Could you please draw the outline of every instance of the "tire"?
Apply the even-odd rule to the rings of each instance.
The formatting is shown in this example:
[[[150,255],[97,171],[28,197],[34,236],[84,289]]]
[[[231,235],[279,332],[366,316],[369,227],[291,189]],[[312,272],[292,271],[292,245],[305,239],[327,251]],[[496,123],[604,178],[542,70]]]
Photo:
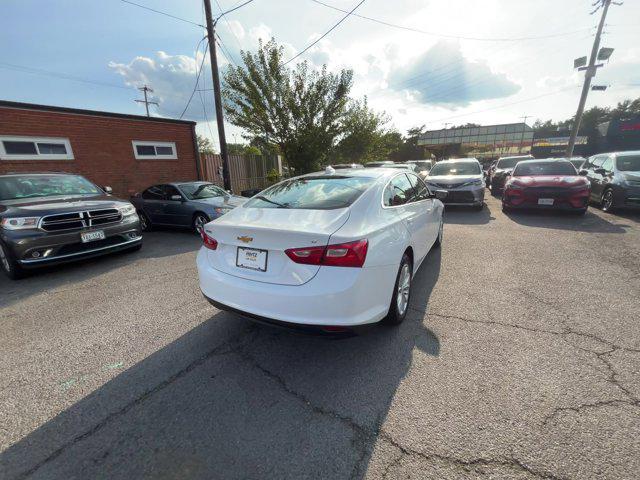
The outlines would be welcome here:
[[[140,220],[140,227],[143,232],[152,230],[152,224],[148,216],[142,211],[138,211],[138,215]]]
[[[580,209],[575,212],[575,215],[582,216],[584,216],[587,212],[588,208],[582,208],[584,209]]]
[[[24,277],[25,273],[18,263],[9,249],[0,241],[0,268],[7,277],[13,280],[19,279]]]
[[[195,233],[200,234],[201,229],[205,226],[204,225],[210,221],[209,217],[206,214],[199,212],[194,215],[192,223],[192,228]]]
[[[504,213],[508,213],[512,211],[513,210],[509,207],[503,202],[502,202],[501,206],[503,214]]]
[[[478,211],[482,211],[484,207],[484,203],[481,204],[473,206],[474,210]]]
[[[600,203],[602,211],[609,213],[613,212],[615,210],[614,199],[614,194],[613,189],[608,188],[603,192]]]
[[[433,248],[440,248],[442,244],[443,238],[443,220],[441,217],[438,234],[436,239],[433,245]]]
[[[408,254],[404,253],[400,264],[393,291],[391,302],[387,316],[383,319],[383,323],[387,325],[400,325],[406,317],[408,310],[411,290],[412,272],[412,265],[411,260]],[[399,295],[402,295],[401,300],[399,300]]]
[[[498,190],[497,182],[493,181],[491,183],[491,195],[495,197],[499,197],[500,196]]]

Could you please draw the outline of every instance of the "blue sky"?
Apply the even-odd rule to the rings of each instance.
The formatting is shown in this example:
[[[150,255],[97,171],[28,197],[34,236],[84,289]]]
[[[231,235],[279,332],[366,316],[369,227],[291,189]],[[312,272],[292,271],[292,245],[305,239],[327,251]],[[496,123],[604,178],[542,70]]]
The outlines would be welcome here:
[[[589,15],[591,1],[582,0],[485,0],[481,2],[474,0],[367,0],[356,12],[384,21],[430,32],[418,33],[389,27],[353,16],[302,57],[317,67],[326,62],[330,70],[353,68],[355,72],[354,96],[368,95],[370,106],[388,113],[392,126],[404,130],[417,124],[439,129],[445,123],[488,123],[514,121],[525,114],[535,118],[565,119],[574,113],[582,77],[572,70],[572,58],[588,54],[597,17]],[[0,99],[129,113],[144,113],[143,107],[133,101],[141,95],[134,88],[145,81],[154,88],[161,105],[153,114],[172,117],[179,116],[192,90],[202,53],[196,58],[194,51],[203,34],[201,28],[115,0],[4,0],[0,28]],[[275,36],[293,56],[344,15],[310,0],[256,0],[221,21],[218,31],[230,55],[238,59],[239,48],[255,50],[258,39]],[[621,99],[640,97],[640,32],[633,24],[640,16],[640,2],[627,1],[622,7],[611,7],[603,45],[617,48],[610,62],[598,75],[595,82],[612,85],[606,93],[592,92],[588,105],[612,105]],[[202,3],[198,0],[135,0],[140,4],[203,24]],[[202,92],[210,124],[206,124],[199,96],[194,97],[185,117],[199,121],[199,132],[215,137],[211,93]],[[39,69],[98,82],[102,85],[88,84],[21,69]],[[488,41],[451,37],[514,38],[561,35],[538,40]],[[358,2],[354,0],[322,0],[326,3],[349,10]],[[211,88],[210,72],[205,68],[201,88]],[[241,0],[218,0],[223,9],[231,8]],[[240,131],[229,125],[229,140],[239,139]],[[214,14],[220,10],[213,0]]]

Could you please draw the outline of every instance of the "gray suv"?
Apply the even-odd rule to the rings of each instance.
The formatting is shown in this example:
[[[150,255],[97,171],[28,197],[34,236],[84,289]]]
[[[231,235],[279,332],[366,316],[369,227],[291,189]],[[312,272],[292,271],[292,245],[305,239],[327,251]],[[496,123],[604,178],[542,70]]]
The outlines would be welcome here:
[[[19,278],[27,269],[101,255],[121,250],[140,249],[142,242],[139,219],[134,206],[129,202],[120,200],[110,195],[110,187],[100,188],[81,176],[72,174],[50,173],[18,173],[0,175],[0,269],[11,278]]]

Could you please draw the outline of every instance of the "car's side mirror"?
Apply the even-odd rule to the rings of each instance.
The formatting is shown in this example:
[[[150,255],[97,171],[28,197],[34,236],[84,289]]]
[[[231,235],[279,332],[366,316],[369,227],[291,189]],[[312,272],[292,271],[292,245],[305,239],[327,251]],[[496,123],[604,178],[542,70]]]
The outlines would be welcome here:
[[[606,174],[606,170],[603,168],[596,168],[594,171],[595,173],[600,175],[604,175]]]
[[[113,191],[112,187],[108,186],[103,186],[103,191],[108,194],[111,194]]]
[[[444,190],[436,190],[433,195],[436,199],[440,200],[444,200],[448,195],[448,191]]]
[[[184,198],[180,195],[171,195],[170,199],[173,201],[182,201],[183,199]]]
[[[580,170],[579,173],[579,175],[583,176],[587,176],[588,174],[587,170]]]

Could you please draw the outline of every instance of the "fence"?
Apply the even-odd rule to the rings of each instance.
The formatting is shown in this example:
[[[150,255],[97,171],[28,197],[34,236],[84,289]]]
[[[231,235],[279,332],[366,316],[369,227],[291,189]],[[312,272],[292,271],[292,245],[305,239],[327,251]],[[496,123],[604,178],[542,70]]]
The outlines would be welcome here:
[[[281,176],[282,172],[280,157],[276,156],[240,155],[229,155],[229,165],[232,191],[237,194],[244,190],[259,188],[264,188],[268,186],[267,175],[274,168]],[[220,155],[216,154],[201,154],[202,175],[204,180],[223,186],[222,167],[222,159]]]

